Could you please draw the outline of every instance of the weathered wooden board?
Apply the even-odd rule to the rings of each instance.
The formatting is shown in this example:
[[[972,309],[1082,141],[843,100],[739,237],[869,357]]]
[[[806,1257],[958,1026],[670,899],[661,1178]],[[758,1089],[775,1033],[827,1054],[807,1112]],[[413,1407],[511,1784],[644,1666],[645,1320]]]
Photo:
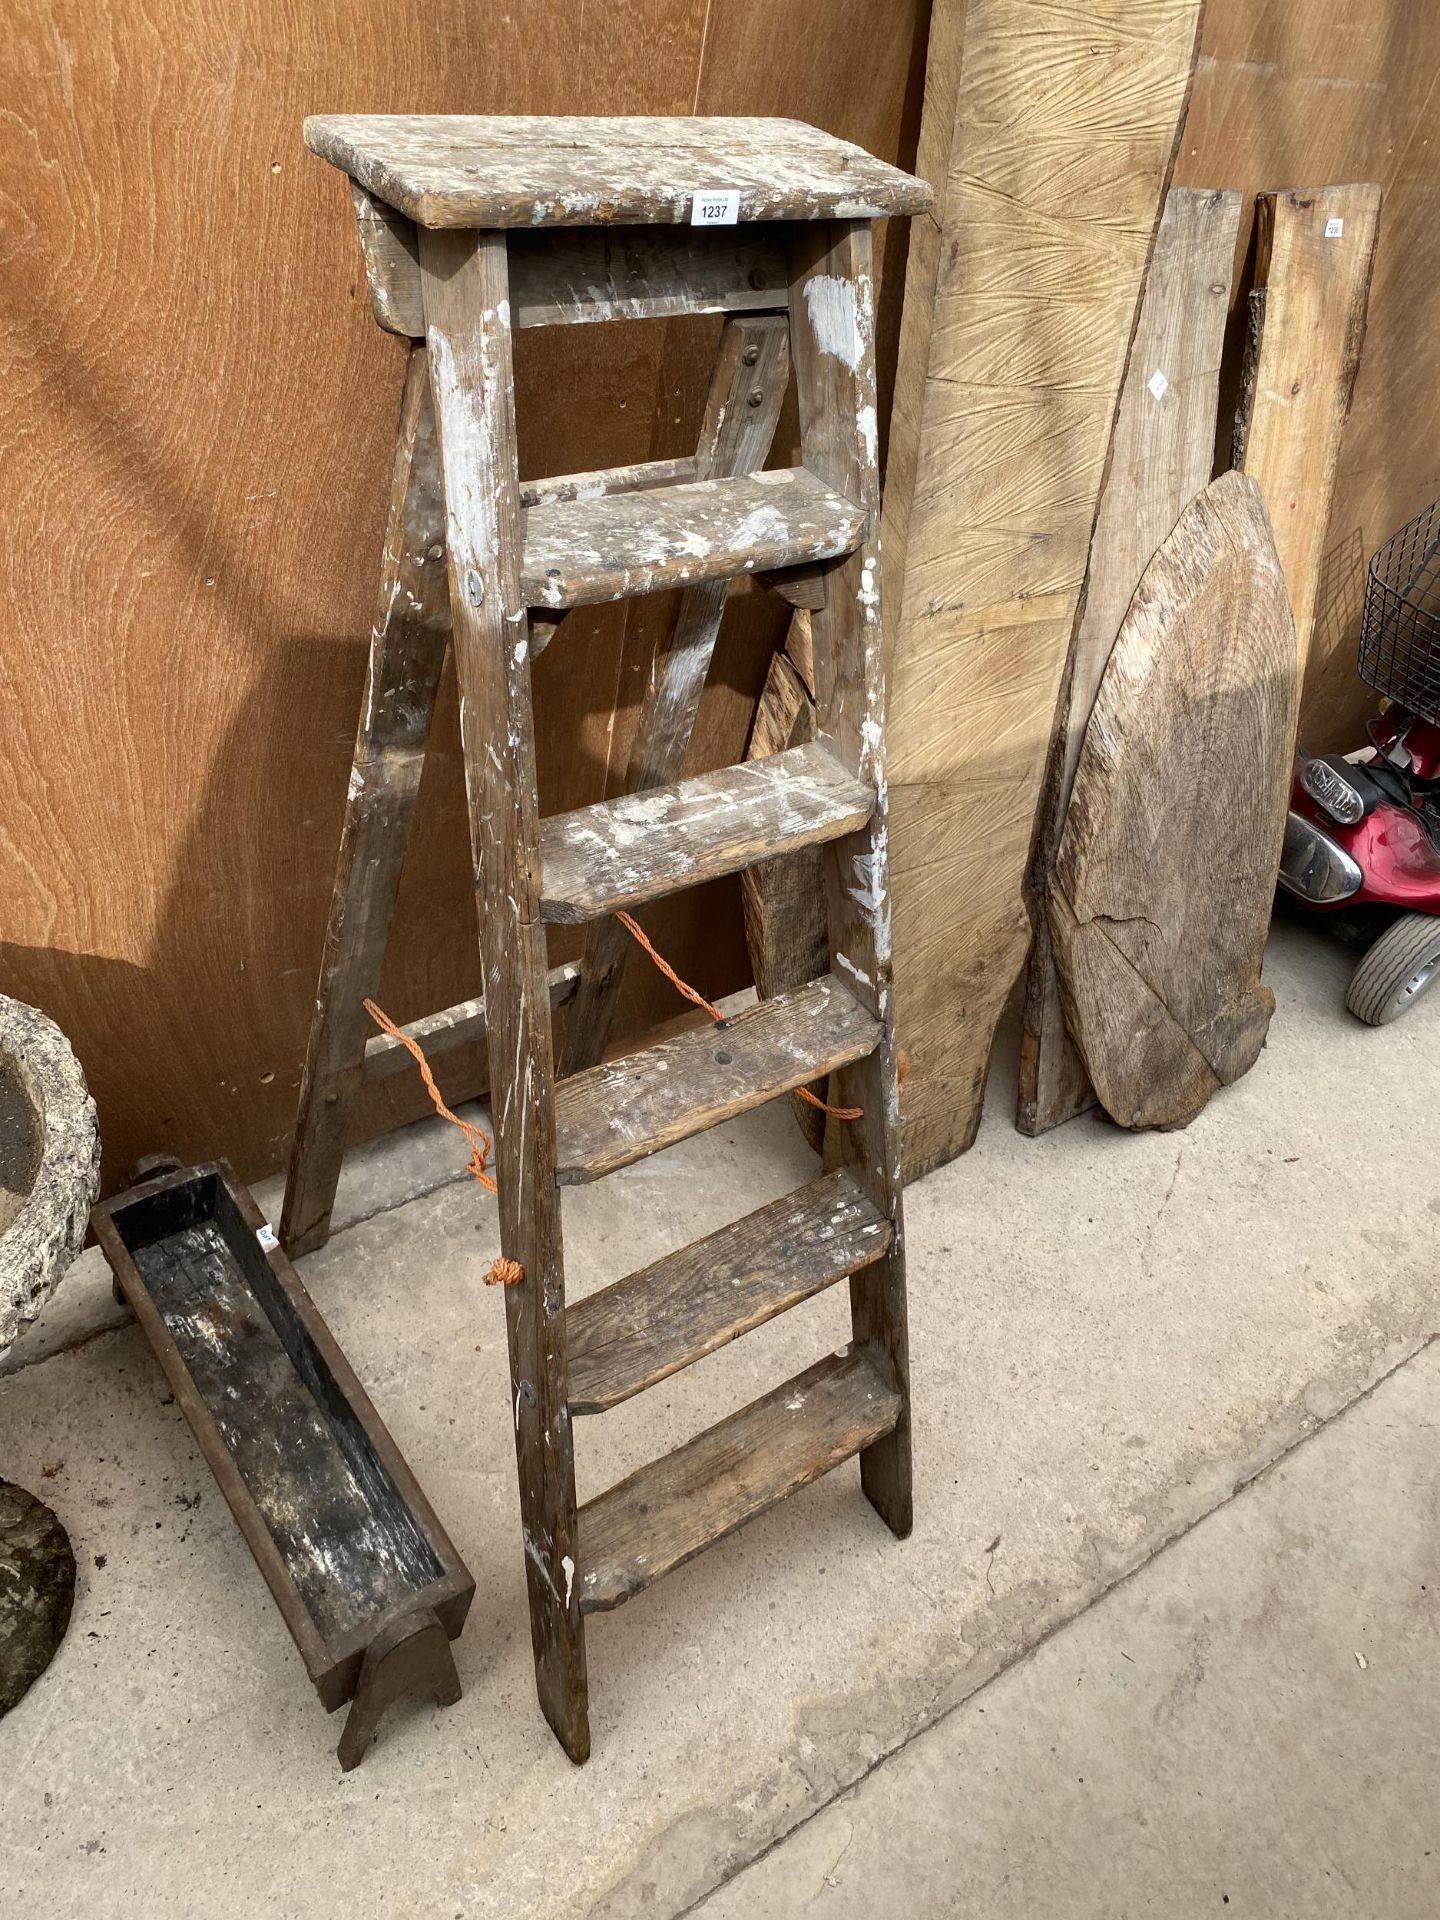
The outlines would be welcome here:
[[[828,933],[825,914],[823,857],[816,847],[758,863],[743,872],[741,888],[748,951],[757,991],[762,1001],[802,985],[829,970]],[[786,652],[775,654],[759,704],[746,758],[752,760],[776,754],[813,739],[817,725],[813,700]],[[791,1105],[805,1138],[818,1152],[823,1148],[826,1116],[816,1107],[796,1094]],[[818,1083],[811,1090],[823,1099],[825,1085]]]
[[[1297,695],[1293,625],[1263,497],[1255,482],[1231,471],[1192,501],[1146,570],[1115,644],[1090,717],[1048,898],[1057,969],[1069,1027],[1106,1111],[1126,1128],[1188,1125],[1216,1089],[1248,1071],[1263,1045],[1275,997],[1259,980],[1287,808]]]
[[[1380,204],[1380,187],[1364,184],[1293,190],[1263,196],[1259,204],[1253,323],[1235,439],[1235,463],[1264,490],[1289,594],[1302,682],[1309,656],[1341,436],[1348,413],[1363,339]]]
[[[927,186],[861,149],[796,119],[735,117],[380,115],[312,116],[305,121],[305,143],[383,200],[426,227],[487,228],[691,223],[696,201],[707,195],[737,193],[739,221],[881,217],[918,211],[930,202]],[[576,190],[577,172],[587,184]]]
[[[1440,59],[1440,10],[1399,0],[1271,0],[1262,8],[1237,0],[1208,0],[1192,104],[1177,172],[1185,184],[1239,187],[1247,201],[1236,258],[1247,254],[1254,197],[1294,184],[1372,180],[1382,186],[1383,210],[1362,359],[1339,454],[1307,662],[1300,730],[1312,751],[1349,750],[1362,741],[1373,698],[1354,673],[1367,558],[1385,537],[1440,491],[1440,448],[1417,396],[1440,392],[1440,181],[1431,129],[1434,75]]]
[[[649,490],[537,506],[526,511],[522,588],[531,606],[564,607],[601,602],[845,553],[854,545],[863,519],[863,510],[801,468],[784,468]]]
[[[1145,568],[1189,501],[1209,482],[1213,467],[1220,367],[1240,201],[1234,192],[1177,188],[1170,191],[1147,272],[1092,538],[1084,591],[1064,676],[1037,823],[1027,886],[1033,941],[1027,977],[1024,1033],[1019,1066],[1018,1124],[1025,1133],[1038,1134],[1093,1105],[1093,1092],[1064,1023],[1049,941],[1046,895],[1089,715],[1120,624]]]
[[[563,1184],[593,1180],[774,1098],[824,1072],[868,1055],[880,1040],[880,1025],[838,980],[827,976],[793,993],[745,1009],[722,1024],[691,1029],[638,1053],[601,1065],[561,1082],[557,1089],[558,1177]]]
[[[919,428],[911,493],[887,487],[885,546],[903,545],[903,570],[892,601],[890,767],[899,1039],[911,1058],[905,1094],[905,1163],[910,1178],[964,1149],[974,1136],[996,1023],[1025,959],[1029,937],[1023,885],[1040,785],[1144,269],[1171,170],[1193,59],[1199,0],[1117,0],[1044,6],[1035,0],[972,0],[964,9],[964,44],[928,341],[913,330],[896,389]],[[942,61],[953,58],[953,25],[937,41]],[[944,113],[949,85],[936,87],[936,109]]]
[[[572,1761],[587,1758],[590,1738],[583,1634],[564,1570],[576,1558],[573,1446],[565,1393],[563,1228],[555,1173],[554,1075],[546,937],[539,913],[539,798],[526,601],[521,582],[522,525],[505,244],[501,234],[422,230],[419,242],[433,401],[446,507],[446,540],[469,813],[489,1054],[494,1087],[495,1175],[502,1254],[520,1268],[519,1281],[504,1288],[511,1379],[516,1388],[513,1421],[537,1689],[543,1712]]]
[[[392,474],[389,518],[370,645],[370,657],[340,838],[335,882],[313,1004],[312,1043],[302,1081],[280,1232],[287,1253],[295,1258],[323,1243],[328,1233],[353,1100],[362,1083],[368,1023],[362,1003],[380,989],[386,942],[419,789],[446,643],[450,604],[444,565],[444,515],[427,351],[417,344],[408,356]]]
[[[580,1513],[581,1557],[578,1585],[582,1612],[609,1611],[787,1496],[893,1431],[904,1407],[900,1395],[888,1386],[874,1360],[862,1350],[834,1354],[587,1503]]]
[[[598,1413],[649,1387],[877,1259],[889,1249],[890,1223],[849,1173],[838,1169],[568,1307],[567,1316],[569,1403],[572,1413]]]
[[[541,914],[550,921],[583,921],[751,866],[763,851],[783,855],[838,838],[865,825],[874,807],[874,794],[816,741],[774,756],[617,799],[545,821],[542,833]]]
[[[763,310],[784,302],[785,280],[784,251],[777,232],[767,229],[625,227],[512,233],[508,243],[514,328],[596,323],[622,318],[658,318],[699,311]],[[419,339],[425,332],[416,224],[351,181],[360,248],[376,322],[388,331]]]

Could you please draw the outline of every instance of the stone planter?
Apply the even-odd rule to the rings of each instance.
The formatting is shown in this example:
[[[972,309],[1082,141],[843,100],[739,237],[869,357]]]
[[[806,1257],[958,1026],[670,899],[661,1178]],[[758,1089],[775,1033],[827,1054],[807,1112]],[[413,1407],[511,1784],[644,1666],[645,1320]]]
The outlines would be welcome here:
[[[0,1353],[31,1323],[80,1249],[99,1182],[99,1142],[95,1110],[79,1065],[61,1031],[37,1009],[0,995]],[[75,1564],[65,1529],[50,1509],[26,1491],[0,1478],[0,1716],[13,1707],[48,1664],[68,1624],[74,1590]]]
[[[34,1319],[83,1243],[91,1204],[98,1193],[100,1152],[96,1114],[81,1069],[60,1029],[36,1009],[0,995],[0,1353]]]

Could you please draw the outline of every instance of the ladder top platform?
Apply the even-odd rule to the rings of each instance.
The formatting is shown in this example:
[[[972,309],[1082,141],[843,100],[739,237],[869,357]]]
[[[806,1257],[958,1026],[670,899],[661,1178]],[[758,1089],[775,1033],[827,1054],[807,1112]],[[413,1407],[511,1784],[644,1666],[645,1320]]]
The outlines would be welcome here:
[[[696,194],[739,192],[738,221],[868,219],[922,211],[934,198],[926,183],[811,125],[782,118],[464,116],[460,115],[325,115],[305,120],[305,144],[379,198],[423,226],[448,229],[691,223]]]

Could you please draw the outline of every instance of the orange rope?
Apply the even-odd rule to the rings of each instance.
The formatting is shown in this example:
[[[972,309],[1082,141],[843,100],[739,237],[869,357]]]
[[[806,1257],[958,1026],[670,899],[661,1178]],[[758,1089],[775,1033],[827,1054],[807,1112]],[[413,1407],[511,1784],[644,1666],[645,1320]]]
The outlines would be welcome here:
[[[625,911],[617,911],[615,916],[642,948],[665,977],[690,1001],[707,1012],[718,1024],[724,1024],[724,1016],[717,1007],[682,979],[656,949],[634,919]],[[826,1114],[843,1121],[853,1121],[863,1116],[862,1107],[838,1107],[827,1104],[803,1086],[793,1090],[799,1097]]]
[[[466,1168],[488,1191],[497,1192],[496,1183],[487,1171],[493,1142],[487,1133],[456,1115],[444,1101],[424,1053],[418,1043],[393,1022],[372,1000],[367,998],[362,1003],[365,1011],[381,1030],[400,1042],[416,1061],[424,1083],[437,1112],[462,1132],[471,1146],[471,1158]]]
[[[634,919],[625,911],[617,911],[616,917],[647,954],[661,972],[685,998],[704,1010],[718,1023],[723,1023],[724,1017],[718,1008],[685,982],[659,953]]]

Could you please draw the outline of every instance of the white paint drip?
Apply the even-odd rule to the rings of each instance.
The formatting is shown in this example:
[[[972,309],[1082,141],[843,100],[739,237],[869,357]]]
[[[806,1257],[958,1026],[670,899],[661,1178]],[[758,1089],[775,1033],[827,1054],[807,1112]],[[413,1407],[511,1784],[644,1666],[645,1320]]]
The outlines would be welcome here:
[[[575,1562],[569,1554],[562,1556],[561,1564],[565,1577],[565,1605],[568,1611],[572,1599],[575,1567]]]
[[[876,410],[874,404],[867,404],[859,409],[857,416],[857,430],[865,451],[868,462],[875,463],[878,453],[878,436]]]
[[[805,293],[808,316],[821,352],[841,360],[853,372],[862,358],[863,342],[857,316],[854,284],[850,279],[831,275],[817,275],[806,283]]]
[[[524,1542],[526,1555],[541,1573],[547,1585],[558,1601],[560,1596],[546,1561],[527,1529],[524,1533]]]

